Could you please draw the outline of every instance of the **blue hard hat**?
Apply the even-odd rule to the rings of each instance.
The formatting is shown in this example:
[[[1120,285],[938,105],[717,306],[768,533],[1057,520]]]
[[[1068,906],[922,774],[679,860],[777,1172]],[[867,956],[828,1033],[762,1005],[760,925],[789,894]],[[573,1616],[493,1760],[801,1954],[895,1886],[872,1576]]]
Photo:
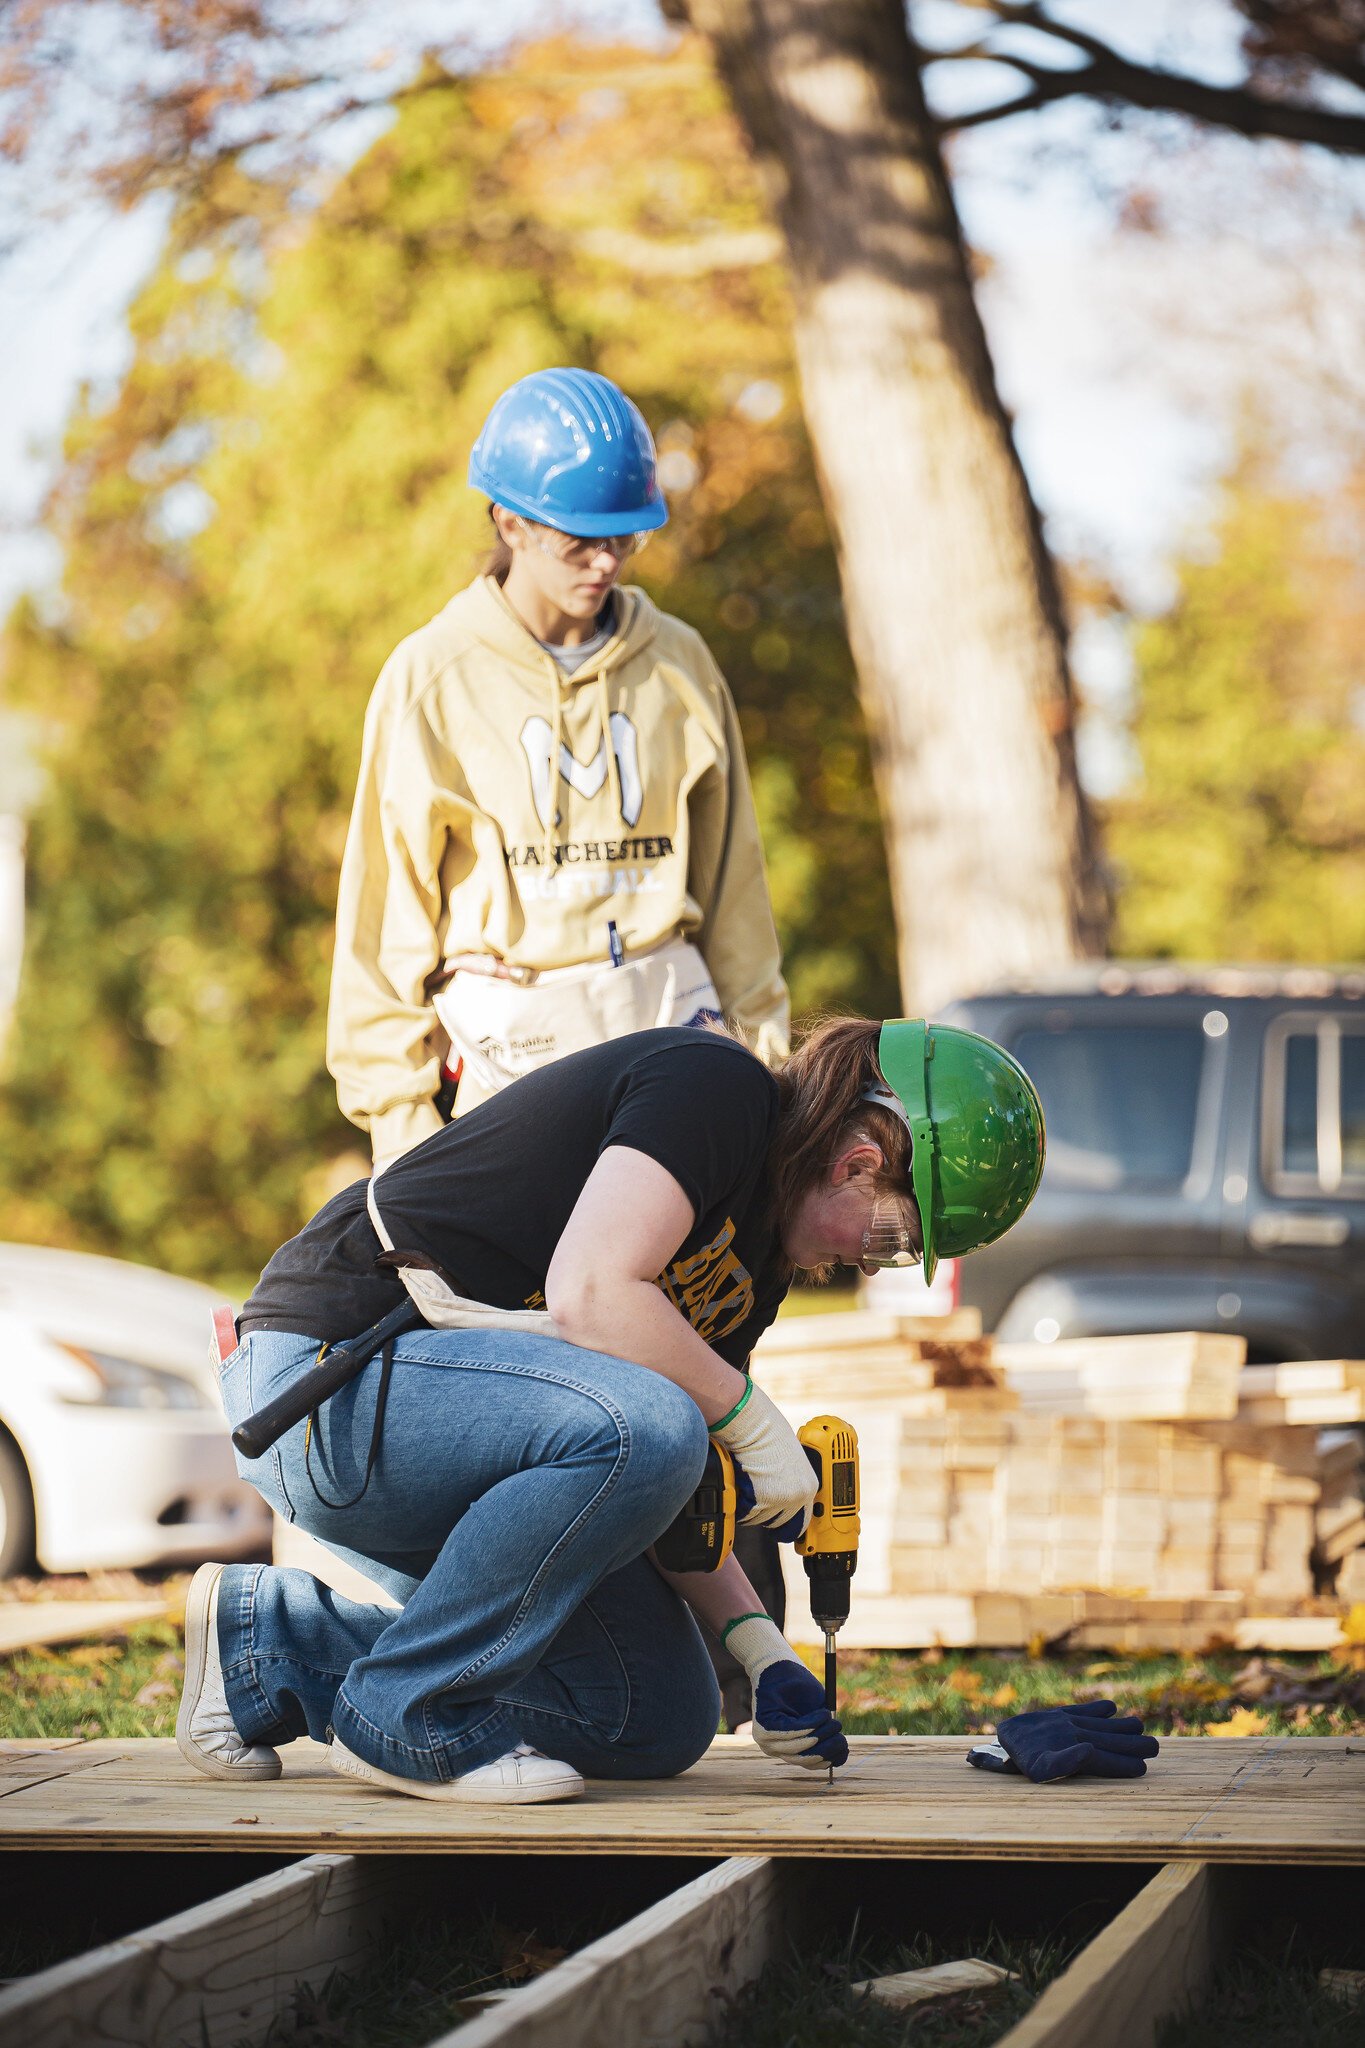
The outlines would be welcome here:
[[[657,482],[655,445],[641,412],[613,382],[598,373],[575,368],[555,368],[532,373],[511,386],[495,403],[471,452],[468,482],[504,508],[565,532],[593,538],[655,529],[667,521],[667,507]]]

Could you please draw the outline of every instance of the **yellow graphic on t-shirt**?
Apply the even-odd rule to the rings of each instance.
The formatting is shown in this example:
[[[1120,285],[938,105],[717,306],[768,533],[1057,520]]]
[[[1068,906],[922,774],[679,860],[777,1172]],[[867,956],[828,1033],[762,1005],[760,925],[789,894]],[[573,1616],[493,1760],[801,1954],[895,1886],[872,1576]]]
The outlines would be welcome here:
[[[729,1216],[714,1239],[691,1257],[675,1260],[659,1278],[659,1285],[703,1340],[713,1343],[735,1330],[754,1309],[754,1290],[751,1277],[732,1249],[736,1228]]]

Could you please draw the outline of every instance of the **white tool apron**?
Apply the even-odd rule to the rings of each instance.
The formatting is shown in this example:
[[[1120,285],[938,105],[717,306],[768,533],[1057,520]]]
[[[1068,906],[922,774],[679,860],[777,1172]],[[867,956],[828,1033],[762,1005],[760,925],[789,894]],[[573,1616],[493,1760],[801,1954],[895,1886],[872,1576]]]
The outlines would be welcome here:
[[[569,1054],[644,1029],[689,1023],[703,1010],[720,1014],[720,1000],[701,954],[690,942],[674,937],[616,966],[606,963],[542,970],[525,979],[509,979],[460,970],[432,1001],[451,1044],[451,1068],[463,1061],[458,1105],[462,1111],[495,1094],[512,1081]]]
[[[504,1310],[458,1295],[439,1273],[420,1267],[399,1267],[399,1278],[427,1324],[436,1328],[505,1329],[552,1337],[562,1336],[547,1310]],[[379,1210],[375,1194],[376,1175],[367,1185],[367,1212],[384,1251],[393,1251],[395,1246]]]

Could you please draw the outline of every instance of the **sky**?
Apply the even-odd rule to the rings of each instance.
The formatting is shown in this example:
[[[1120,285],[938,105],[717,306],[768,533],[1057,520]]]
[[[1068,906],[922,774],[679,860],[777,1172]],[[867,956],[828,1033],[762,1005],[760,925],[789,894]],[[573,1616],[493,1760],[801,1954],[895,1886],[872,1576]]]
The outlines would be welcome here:
[[[1360,342],[1365,306],[1359,222],[1365,215],[1365,169],[1276,145],[1200,140],[1174,121],[1108,134],[1091,109],[1070,104],[963,136],[953,147],[954,184],[970,241],[985,260],[980,298],[1002,390],[1054,550],[1101,566],[1135,610],[1155,610],[1170,599],[1172,556],[1207,524],[1215,482],[1232,458],[1244,390],[1273,378],[1278,406],[1300,399],[1304,450],[1335,445],[1324,381],[1357,427],[1365,415]],[[56,467],[63,423],[83,382],[111,391],[131,355],[125,309],[155,262],[166,224],[164,203],[155,199],[128,216],[86,204],[0,268],[0,607],[60,573],[56,547],[37,525],[43,495]],[[1236,76],[1230,10],[1218,0],[1134,0],[1120,13],[1104,0],[1060,0],[1057,11],[1126,37],[1134,53],[1188,66],[1211,78]],[[1082,730],[1082,773],[1096,795],[1111,794],[1133,770],[1123,729],[1130,679],[1123,629],[1097,622],[1078,634],[1074,659],[1092,711]],[[387,35],[399,19],[406,48],[458,20],[476,38],[481,12],[462,0],[400,0],[383,15]],[[612,0],[588,10],[595,29],[656,39],[662,31],[652,0]],[[982,76],[964,65],[934,74],[940,105],[982,95]],[[929,0],[915,16],[928,42],[960,35],[962,17],[951,5]],[[1161,214],[1161,235],[1122,231],[1115,222],[1135,190]],[[542,0],[504,0],[499,31],[545,20]],[[337,152],[357,153],[379,122],[353,123]],[[1011,89],[997,72],[985,92]]]

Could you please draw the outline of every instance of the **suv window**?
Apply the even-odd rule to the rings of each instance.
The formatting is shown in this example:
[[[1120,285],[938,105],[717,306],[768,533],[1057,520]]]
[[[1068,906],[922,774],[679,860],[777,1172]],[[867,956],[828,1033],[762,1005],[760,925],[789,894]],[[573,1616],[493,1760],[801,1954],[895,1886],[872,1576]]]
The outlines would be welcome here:
[[[1199,1021],[1088,1025],[1065,1016],[1053,1027],[1019,1032],[1011,1047],[1039,1089],[1047,1124],[1046,1179],[1052,1186],[1105,1191],[1122,1187],[1179,1188],[1191,1170],[1206,1038]]]
[[[1265,1184],[1275,1192],[1313,1196],[1336,1193],[1365,1194],[1365,1025],[1344,1022],[1336,1016],[1297,1015],[1275,1021],[1267,1032],[1262,1127],[1262,1162]]]

